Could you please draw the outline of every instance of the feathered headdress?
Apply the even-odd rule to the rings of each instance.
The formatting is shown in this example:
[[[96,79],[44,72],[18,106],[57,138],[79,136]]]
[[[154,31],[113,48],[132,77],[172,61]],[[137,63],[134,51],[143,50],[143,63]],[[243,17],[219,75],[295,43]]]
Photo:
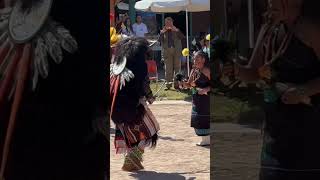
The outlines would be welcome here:
[[[126,66],[127,62],[127,58],[125,56],[122,60],[117,62],[113,62],[110,66],[110,94],[112,98],[112,102],[110,116],[111,117],[114,106],[116,96],[117,96],[119,90],[120,90],[125,86],[126,82],[129,82],[133,77],[134,79],[134,75],[131,70],[127,69]],[[128,37],[129,36],[121,35],[117,34],[116,30],[114,27],[110,27],[110,44],[111,48],[115,48],[116,44],[120,42],[122,40]]]
[[[31,76],[31,81],[33,91],[37,87],[39,76],[44,79],[48,77],[49,71],[49,60],[52,59],[56,64],[60,64],[63,59],[63,50],[73,54],[78,48],[77,42],[72,36],[70,32],[59,23],[50,18],[50,12],[53,0],[32,1],[28,1],[28,9],[24,8],[23,0],[14,1],[13,7],[6,7],[0,10],[0,110],[6,104],[12,101],[11,110],[8,122],[8,127],[1,159],[0,179],[4,178],[4,174],[7,162],[10,144],[17,115],[25,88],[26,89],[28,81],[27,77]]]

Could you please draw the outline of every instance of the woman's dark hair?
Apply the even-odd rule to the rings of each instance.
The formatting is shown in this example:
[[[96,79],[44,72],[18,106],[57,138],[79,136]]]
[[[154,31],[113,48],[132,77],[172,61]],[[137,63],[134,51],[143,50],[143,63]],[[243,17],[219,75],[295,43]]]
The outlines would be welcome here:
[[[209,68],[210,67],[208,54],[204,52],[201,50],[197,51],[194,55],[195,56],[199,56],[205,59],[205,61],[204,66]]]
[[[131,22],[130,21],[130,25],[128,25],[128,20],[129,22],[130,18],[127,18],[124,20],[124,24],[126,27],[127,32],[129,29],[132,33],[133,31],[133,30]]]

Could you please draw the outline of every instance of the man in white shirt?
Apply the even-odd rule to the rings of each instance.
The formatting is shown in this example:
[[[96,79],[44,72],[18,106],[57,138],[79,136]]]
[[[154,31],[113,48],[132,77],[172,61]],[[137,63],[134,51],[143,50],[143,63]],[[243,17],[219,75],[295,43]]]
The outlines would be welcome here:
[[[138,15],[136,19],[137,22],[133,24],[132,28],[133,27],[134,34],[138,37],[145,37],[145,34],[149,33],[148,32],[147,26],[143,23],[142,22],[142,17]]]

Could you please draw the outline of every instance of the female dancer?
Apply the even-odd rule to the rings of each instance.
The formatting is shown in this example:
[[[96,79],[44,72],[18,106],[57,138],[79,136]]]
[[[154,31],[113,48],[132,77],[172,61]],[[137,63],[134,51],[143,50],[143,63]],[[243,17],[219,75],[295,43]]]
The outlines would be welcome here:
[[[191,127],[194,128],[197,135],[202,137],[202,141],[196,144],[202,146],[210,145],[210,97],[208,93],[211,91],[210,70],[209,64],[209,60],[207,54],[202,51],[197,51],[194,56],[194,67],[191,72],[190,78],[187,82],[183,82],[182,85],[184,88],[188,88],[192,89],[192,104]]]
[[[264,80],[265,104],[266,119],[264,129],[264,141],[262,150],[260,180],[289,180],[293,179],[298,180],[307,179],[311,180],[320,179],[320,147],[317,142],[320,135],[320,53],[320,43],[317,37],[320,35],[320,28],[319,19],[314,17],[312,7],[317,7],[317,1],[289,0],[291,1],[280,0],[269,0],[269,6],[268,21],[262,28],[255,48],[249,64],[246,68],[239,68],[239,74],[242,80],[254,82],[260,79]]]
[[[110,117],[116,125],[115,145],[116,153],[122,153],[126,154],[124,164],[122,168],[125,171],[136,171],[144,168],[141,163],[145,147],[151,145],[151,147],[155,147],[157,142],[159,127],[158,123],[146,104],[147,99],[151,104],[154,100],[149,85],[146,60],[149,50],[148,41],[143,38],[134,37],[130,37],[119,42],[116,46],[116,53],[113,64],[111,64],[110,71],[110,92],[112,103],[111,102]]]

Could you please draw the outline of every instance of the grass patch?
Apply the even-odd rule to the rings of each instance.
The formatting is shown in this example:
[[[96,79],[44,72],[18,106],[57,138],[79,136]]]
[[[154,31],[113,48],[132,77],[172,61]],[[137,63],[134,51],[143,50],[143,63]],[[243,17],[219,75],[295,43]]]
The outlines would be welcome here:
[[[249,125],[253,125],[260,124],[264,117],[264,113],[262,109],[263,104],[263,94],[260,89],[256,88],[254,85],[250,86],[246,87],[239,87],[235,86],[233,89],[216,88],[214,92],[216,92],[211,98],[211,107],[212,117],[211,122],[229,122]]]
[[[263,111],[262,111],[260,106],[254,105],[249,104],[247,101],[242,101],[239,99],[233,98],[229,98],[225,96],[215,95],[214,94],[211,98],[211,102],[213,102],[211,106],[212,117],[211,122],[230,122],[234,123],[253,124],[261,122],[261,121],[264,117]]]
[[[211,102],[213,102],[211,108],[213,119],[214,122],[232,122],[237,120],[239,115],[241,112],[249,110],[250,108],[247,103],[236,99],[232,99],[224,96],[213,95],[211,98]]]
[[[165,91],[164,89],[167,88],[164,86],[156,95],[159,101],[160,100],[191,100],[191,92],[189,90],[185,91],[177,91],[173,89]],[[157,83],[151,83],[151,90],[152,90],[154,94],[158,91],[161,86],[162,83],[155,84]]]

